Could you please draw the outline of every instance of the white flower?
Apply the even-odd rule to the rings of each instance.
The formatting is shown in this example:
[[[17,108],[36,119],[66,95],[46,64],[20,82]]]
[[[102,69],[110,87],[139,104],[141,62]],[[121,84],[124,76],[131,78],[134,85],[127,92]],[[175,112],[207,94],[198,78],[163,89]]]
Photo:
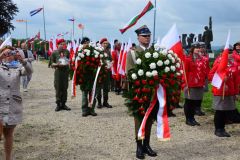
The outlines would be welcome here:
[[[176,63],[176,67],[179,68],[180,68],[180,63]]]
[[[172,54],[175,53],[171,50],[169,50],[168,53]]]
[[[99,53],[99,52],[95,50],[94,51],[94,52],[97,56]]]
[[[178,72],[177,71],[176,75],[179,76],[182,74]]]
[[[180,70],[180,73],[183,74],[183,70]]]
[[[86,52],[86,55],[89,56],[90,56],[90,51]]]
[[[162,66],[163,64],[163,63],[160,59],[157,63],[158,66]]]
[[[146,74],[147,77],[152,77],[153,76],[151,72],[147,71]]]
[[[151,57],[151,53],[147,52],[146,54],[145,52],[145,56],[146,58],[150,58]]]
[[[181,60],[178,56],[177,60],[180,62]]]
[[[175,63],[175,59],[172,57],[171,59],[172,63]]]
[[[159,56],[160,55],[156,52],[153,53],[153,58],[158,58]]]
[[[84,58],[85,57],[83,53],[79,53],[78,55],[79,57]]]
[[[108,57],[108,54],[106,53],[104,53],[104,57]]]
[[[136,80],[137,78],[137,76],[134,72],[131,76],[133,80]]]
[[[169,65],[171,63],[169,62],[171,61],[168,60],[164,61],[165,66],[166,65]]]
[[[155,69],[156,67],[156,63],[152,63],[149,65],[151,69]]]
[[[166,72],[166,73],[170,71],[170,68],[169,67],[165,67],[164,71]]]
[[[158,74],[157,70],[153,70],[152,73],[153,76],[157,76]]]
[[[170,67],[173,72],[177,69],[176,68],[175,66],[172,66]]]
[[[167,54],[167,56],[170,60],[172,57],[172,55],[171,54]]]
[[[103,54],[100,54],[100,58],[103,58]]]
[[[88,49],[84,49],[85,54],[86,52],[90,52],[90,50]]]
[[[167,50],[165,49],[163,50],[162,50],[161,54],[166,56],[167,54]]]
[[[139,57],[136,61],[136,64],[140,65],[142,61]]]
[[[139,76],[143,76],[144,72],[141,68],[140,70],[139,68],[138,73]]]

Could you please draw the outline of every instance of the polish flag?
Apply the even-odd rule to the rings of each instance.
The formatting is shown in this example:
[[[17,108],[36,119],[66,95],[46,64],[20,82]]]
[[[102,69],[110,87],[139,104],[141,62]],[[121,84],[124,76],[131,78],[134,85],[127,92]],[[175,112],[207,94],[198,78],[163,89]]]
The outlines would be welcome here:
[[[182,44],[180,40],[180,37],[177,30],[176,24],[174,24],[170,29],[168,32],[163,38],[161,42],[161,45],[159,46],[163,46],[166,47],[167,50],[171,50],[178,55],[179,58],[183,61],[184,61],[185,56],[183,51]]]
[[[126,74],[126,65],[127,55],[130,50],[132,46],[132,43],[130,38],[127,44],[128,45],[125,45],[122,57],[121,64],[119,70],[119,74],[123,76],[127,75]]]
[[[222,54],[221,60],[217,70],[214,75],[213,77],[212,84],[215,87],[219,89],[220,89],[220,88],[225,77],[227,73],[227,70],[226,70],[228,62],[229,46],[230,36],[230,32],[229,30],[228,35],[226,43],[224,50]]]

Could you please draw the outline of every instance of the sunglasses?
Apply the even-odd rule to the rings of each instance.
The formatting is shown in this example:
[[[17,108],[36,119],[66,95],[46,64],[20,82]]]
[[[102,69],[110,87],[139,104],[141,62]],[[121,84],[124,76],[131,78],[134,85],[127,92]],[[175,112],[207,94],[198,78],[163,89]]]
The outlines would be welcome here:
[[[150,37],[152,35],[141,35],[139,36],[146,37]]]

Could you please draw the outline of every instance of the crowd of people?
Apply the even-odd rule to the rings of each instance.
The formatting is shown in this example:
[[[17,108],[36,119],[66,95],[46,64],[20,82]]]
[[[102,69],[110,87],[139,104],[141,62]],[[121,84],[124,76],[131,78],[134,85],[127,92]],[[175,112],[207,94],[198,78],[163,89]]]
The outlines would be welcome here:
[[[136,65],[136,59],[140,56],[139,54],[147,50],[151,47],[151,30],[145,25],[135,30],[139,44],[137,45],[133,44],[128,53],[126,59],[126,76],[122,76],[117,73],[119,57],[121,50],[121,43],[116,39],[112,48],[107,38],[103,38],[95,45],[102,49],[103,57],[91,57],[89,65],[84,61],[84,57],[91,49],[90,45],[91,41],[88,37],[84,37],[81,41],[77,54],[73,55],[66,49],[66,41],[62,39],[57,40],[57,50],[53,51],[49,60],[49,67],[54,68],[54,85],[56,96],[56,106],[55,111],[58,112],[62,110],[71,111],[71,108],[66,105],[67,101],[67,92],[70,78],[74,81],[76,77],[76,83],[82,92],[82,117],[93,116],[97,116],[95,108],[100,109],[113,107],[109,102],[109,92],[114,91],[116,95],[120,95],[132,86],[128,81],[127,72]],[[9,46],[4,46],[0,51],[0,132],[4,137],[4,146],[6,159],[10,159],[12,150],[14,129],[22,120],[22,99],[20,93],[20,75],[22,79],[23,92],[28,92],[28,85],[31,79],[33,70],[32,65],[34,58],[32,53],[28,48],[26,43],[22,43],[20,48],[16,48]],[[210,67],[206,46],[204,42],[194,42],[185,58],[182,68],[184,72],[183,76],[179,80],[179,89],[182,88],[184,96],[184,105],[181,107],[179,104],[181,94],[177,95],[179,97],[175,106],[167,102],[167,111],[169,117],[174,117],[173,108],[179,108],[183,108],[186,119],[186,124],[190,126],[200,126],[200,123],[195,119],[195,115],[200,116],[205,116],[205,113],[201,110],[204,92],[208,92],[208,85],[212,80],[221,63],[221,61],[225,55],[221,54],[214,62],[212,67]],[[212,86],[214,117],[215,135],[219,137],[230,137],[230,135],[225,129],[225,125],[231,123],[240,123],[240,115],[236,107],[236,102],[239,98],[240,62],[240,42],[236,42],[233,47],[229,49],[229,53],[227,59],[227,69],[224,81],[220,88]],[[146,132],[144,140],[138,139],[138,133],[142,120],[134,116],[135,132],[135,137],[137,146],[136,153],[136,157],[140,159],[144,159],[146,154],[154,158],[157,154],[150,146],[150,140],[152,124],[156,118],[156,111],[152,111],[146,123]],[[96,74],[100,75],[96,80]],[[74,74],[69,74],[74,71]]]

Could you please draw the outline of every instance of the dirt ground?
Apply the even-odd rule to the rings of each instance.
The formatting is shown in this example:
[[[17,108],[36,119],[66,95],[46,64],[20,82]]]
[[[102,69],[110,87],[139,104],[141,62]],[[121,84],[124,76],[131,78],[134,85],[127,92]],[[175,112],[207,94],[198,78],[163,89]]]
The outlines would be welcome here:
[[[15,134],[14,147],[14,156],[16,160],[94,160],[98,159],[105,160],[128,160],[135,159],[135,154],[136,146],[134,138],[134,127],[133,118],[127,115],[127,109],[124,105],[124,100],[121,96],[117,96],[114,92],[110,92],[110,103],[114,107],[111,109],[104,108],[95,110],[99,115],[95,117],[90,116],[86,117],[81,117],[81,92],[78,87],[76,99],[70,99],[70,86],[69,89],[69,96],[67,105],[73,109],[69,112],[67,111],[55,112],[55,94],[53,86],[53,69],[47,68],[47,64],[43,62],[34,62],[34,70],[33,77],[30,83],[28,92],[23,92],[24,104],[24,119],[23,123],[17,126]],[[219,138],[214,135],[213,116],[209,114],[206,116],[196,118],[202,126],[192,127],[186,125],[182,108],[173,111],[178,116],[169,119],[171,131],[171,140],[167,142],[161,142],[157,140],[156,133],[156,122],[153,126],[151,140],[151,146],[158,153],[158,157],[152,158],[146,156],[146,159],[169,160],[240,160],[240,129],[239,125],[229,125],[225,128],[231,133],[231,138]],[[4,149],[1,140],[0,150]]]

